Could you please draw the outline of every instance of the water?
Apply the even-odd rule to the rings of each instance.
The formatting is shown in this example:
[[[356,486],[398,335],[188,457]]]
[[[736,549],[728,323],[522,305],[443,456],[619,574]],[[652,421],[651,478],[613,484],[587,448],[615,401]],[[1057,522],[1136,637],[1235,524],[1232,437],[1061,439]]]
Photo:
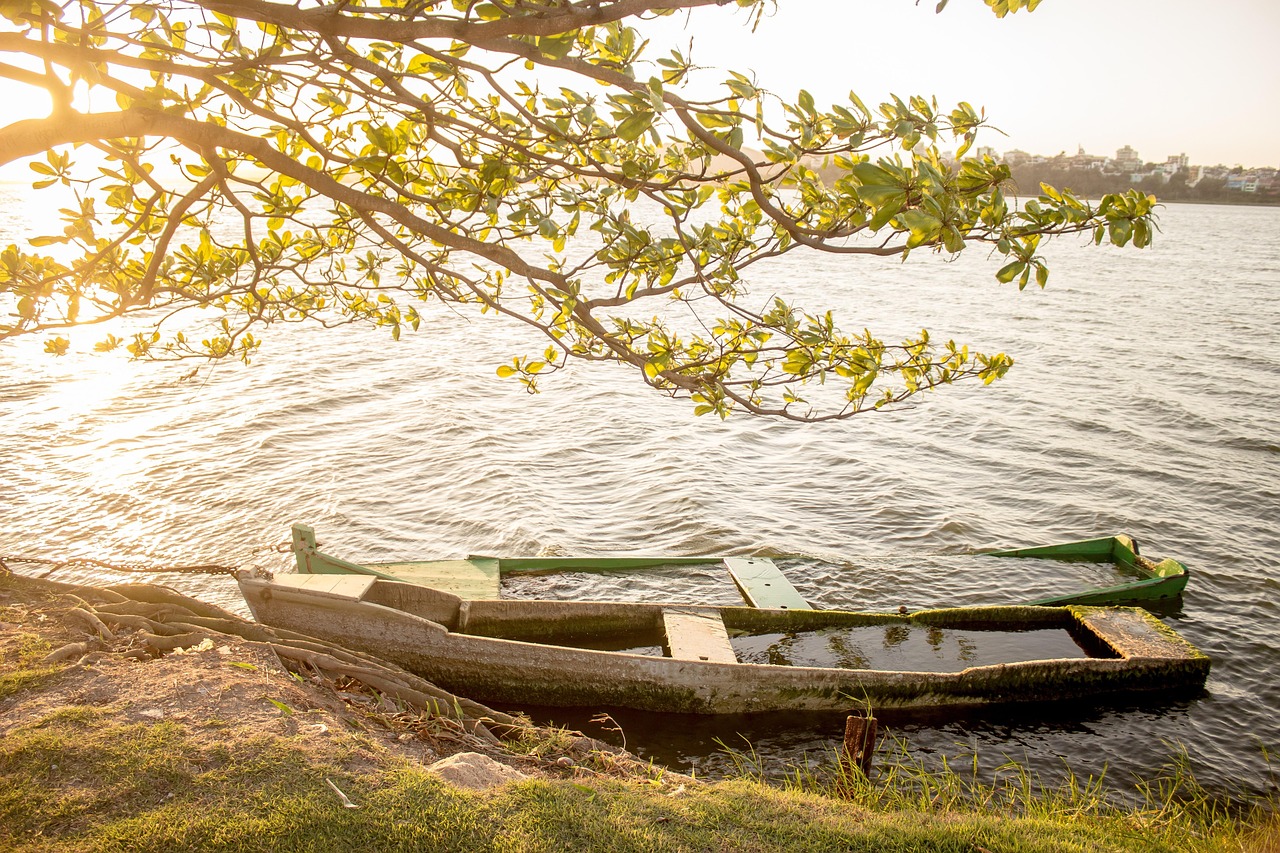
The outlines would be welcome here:
[[[904,558],[882,556],[846,557],[833,561],[801,557],[773,556],[772,561],[813,608],[864,611],[895,611],[902,606],[912,610],[940,607],[1021,604],[1066,593],[1130,582],[1143,576],[1109,562],[1101,563],[1028,558],[1003,558],[984,555],[960,554],[952,555],[916,555]],[[621,570],[510,575],[502,581],[502,594],[506,598],[659,601],[685,604],[740,605],[744,602],[727,571],[717,564]]]
[[[886,571],[887,556],[962,555],[981,548],[1047,543],[1128,531],[1150,556],[1176,556],[1195,572],[1181,607],[1161,615],[1214,660],[1203,696],[980,713],[898,715],[886,723],[918,756],[978,752],[991,767],[1009,755],[1051,778],[1064,763],[1121,785],[1159,770],[1181,743],[1200,779],[1214,790],[1265,790],[1273,779],[1261,747],[1280,747],[1280,570],[1280,302],[1280,209],[1169,206],[1152,252],[1089,249],[1067,240],[1049,248],[1055,272],[1048,291],[1019,293],[992,280],[994,262],[976,255],[959,261],[814,258],[753,273],[753,292],[789,294],[889,336],[920,328],[1019,358],[1008,378],[990,388],[950,388],[905,411],[810,427],[738,418],[725,423],[692,417],[689,405],[656,396],[618,369],[580,368],[551,377],[533,398],[493,373],[498,364],[541,347],[489,318],[436,315],[397,345],[374,331],[293,329],[272,333],[255,367],[221,366],[183,382],[190,365],[136,365],[86,354],[95,334],[76,333],[73,354],[54,360],[33,340],[0,347],[0,412],[5,428],[0,464],[0,554],[286,566],[285,558],[269,550],[295,521],[309,521],[336,554],[370,560],[486,553],[764,553],[808,555],[823,571],[794,579],[804,593],[892,606],[966,591],[931,588],[932,574]],[[770,769],[824,755],[843,729],[837,719],[663,722],[634,715],[623,720],[631,749],[712,775],[731,766],[715,745],[744,734]],[[177,587],[243,609],[225,577],[164,577]],[[12,187],[0,208],[0,242],[10,242],[35,212]],[[880,559],[872,582],[847,555]]]
[[[732,643],[737,659],[744,663],[849,669],[868,669],[919,672],[958,672],[970,666],[1026,661],[1083,658],[1088,656],[1065,629],[1048,629],[1013,632],[947,629],[930,626],[881,625],[852,628],[831,628],[805,633],[794,632],[761,634],[733,638]]]

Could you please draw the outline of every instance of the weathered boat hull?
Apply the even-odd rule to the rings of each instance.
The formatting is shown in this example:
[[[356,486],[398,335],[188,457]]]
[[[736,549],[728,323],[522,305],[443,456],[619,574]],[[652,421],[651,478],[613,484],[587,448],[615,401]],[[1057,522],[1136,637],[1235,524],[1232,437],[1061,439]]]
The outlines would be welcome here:
[[[655,711],[708,714],[802,710],[825,711],[867,706],[892,708],[1089,699],[1118,694],[1201,690],[1210,668],[1208,659],[1145,611],[1124,609],[1019,607],[934,610],[905,615],[814,611],[785,611],[738,607],[708,608],[729,632],[754,634],[847,626],[913,624],[982,630],[1022,630],[1040,627],[1063,627],[1106,656],[976,666],[950,673],[819,668],[679,659],[577,647],[632,633],[662,631],[664,615],[679,606],[629,603],[466,600],[438,590],[366,576],[286,575],[271,581],[241,577],[240,587],[257,620],[361,650],[398,664],[448,689],[482,701],[555,706],[613,706]]]

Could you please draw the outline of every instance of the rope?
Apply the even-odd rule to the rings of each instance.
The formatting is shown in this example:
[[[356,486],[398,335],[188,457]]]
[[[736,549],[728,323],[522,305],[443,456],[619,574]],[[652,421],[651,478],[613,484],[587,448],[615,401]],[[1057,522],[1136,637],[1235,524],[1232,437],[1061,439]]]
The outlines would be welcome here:
[[[113,563],[89,558],[75,558],[62,560],[6,554],[0,556],[0,568],[7,572],[11,571],[9,564],[22,563],[47,566],[48,568],[36,577],[44,578],[56,571],[71,568],[100,568],[129,573],[161,573],[218,574],[235,575],[239,567],[216,564],[204,564],[169,566],[160,566],[134,562]]]

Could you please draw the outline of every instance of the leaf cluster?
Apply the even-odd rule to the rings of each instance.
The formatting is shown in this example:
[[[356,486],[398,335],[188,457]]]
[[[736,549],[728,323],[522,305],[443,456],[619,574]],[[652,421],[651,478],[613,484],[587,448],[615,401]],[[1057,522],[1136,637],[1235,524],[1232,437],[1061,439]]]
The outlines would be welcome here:
[[[665,393],[691,398],[698,413],[725,416],[736,410],[800,420],[838,419],[902,402],[925,390],[971,377],[988,383],[1006,372],[1013,360],[919,334],[894,343],[840,328],[831,314],[775,298],[753,303],[748,285],[755,266],[794,251],[901,257],[923,251],[955,255],[978,243],[1005,258],[998,280],[1045,286],[1049,268],[1040,251],[1048,237],[1076,233],[1141,248],[1152,238],[1154,200],[1141,194],[1110,195],[1095,204],[1049,187],[1021,205],[1008,197],[1008,169],[990,159],[966,157],[986,116],[965,102],[947,110],[930,98],[895,98],[872,108],[851,91],[845,103],[821,106],[807,90],[783,99],[748,74],[729,72],[711,95],[691,96],[694,59],[677,49],[653,59],[633,22],[715,0],[467,0],[287,5],[265,0],[123,0],[119,2],[22,0],[0,6],[0,76],[50,92],[53,114],[0,127],[0,164],[33,155],[34,189],[68,196],[61,233],[39,234],[0,253],[0,339],[42,333],[52,354],[69,351],[68,328],[140,314],[142,330],[103,337],[95,347],[147,358],[252,359],[265,329],[277,323],[370,324],[395,337],[420,325],[424,301],[467,307],[534,327],[548,339],[545,352],[515,358],[497,371],[536,391],[539,378],[575,360],[619,362]],[[76,87],[112,92],[115,110],[89,113],[76,108]],[[1037,0],[986,0],[996,15],[1034,7]],[[757,24],[766,0],[736,0]],[[955,144],[958,159],[944,159],[939,146]]]

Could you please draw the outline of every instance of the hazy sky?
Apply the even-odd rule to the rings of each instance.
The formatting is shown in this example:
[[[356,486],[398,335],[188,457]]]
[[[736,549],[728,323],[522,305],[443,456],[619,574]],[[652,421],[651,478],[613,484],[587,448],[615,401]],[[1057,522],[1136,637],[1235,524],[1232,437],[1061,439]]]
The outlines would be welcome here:
[[[872,107],[888,94],[936,96],[944,108],[962,99],[985,109],[993,125],[1008,134],[989,133],[978,142],[1002,152],[1015,148],[1049,155],[1083,146],[1090,153],[1112,156],[1129,143],[1148,161],[1161,162],[1171,154],[1186,153],[1194,164],[1280,165],[1280,0],[1044,0],[1038,10],[997,19],[980,0],[952,0],[943,14],[935,14],[933,0],[779,0],[777,11],[752,33],[742,12],[731,7],[698,9],[642,25],[652,41],[647,56],[653,60],[693,38],[693,58],[702,65],[756,72],[761,86],[791,99],[800,88],[809,89],[821,105],[844,101],[852,88]],[[48,99],[5,83],[10,118],[46,113]]]
[[[1036,11],[997,19],[980,0],[952,0],[942,15],[935,14],[933,0],[779,0],[778,11],[752,34],[742,15],[723,8],[702,9],[648,25],[653,56],[694,39],[694,59],[704,65],[754,70],[764,88],[791,98],[799,88],[808,88],[821,104],[844,100],[853,88],[871,107],[887,94],[936,96],[944,107],[963,99],[981,108],[1008,137],[990,134],[978,143],[1051,155],[1083,145],[1088,153],[1110,155],[1128,143],[1146,160],[1158,162],[1183,151],[1197,164],[1280,165],[1280,0],[1045,0]]]

